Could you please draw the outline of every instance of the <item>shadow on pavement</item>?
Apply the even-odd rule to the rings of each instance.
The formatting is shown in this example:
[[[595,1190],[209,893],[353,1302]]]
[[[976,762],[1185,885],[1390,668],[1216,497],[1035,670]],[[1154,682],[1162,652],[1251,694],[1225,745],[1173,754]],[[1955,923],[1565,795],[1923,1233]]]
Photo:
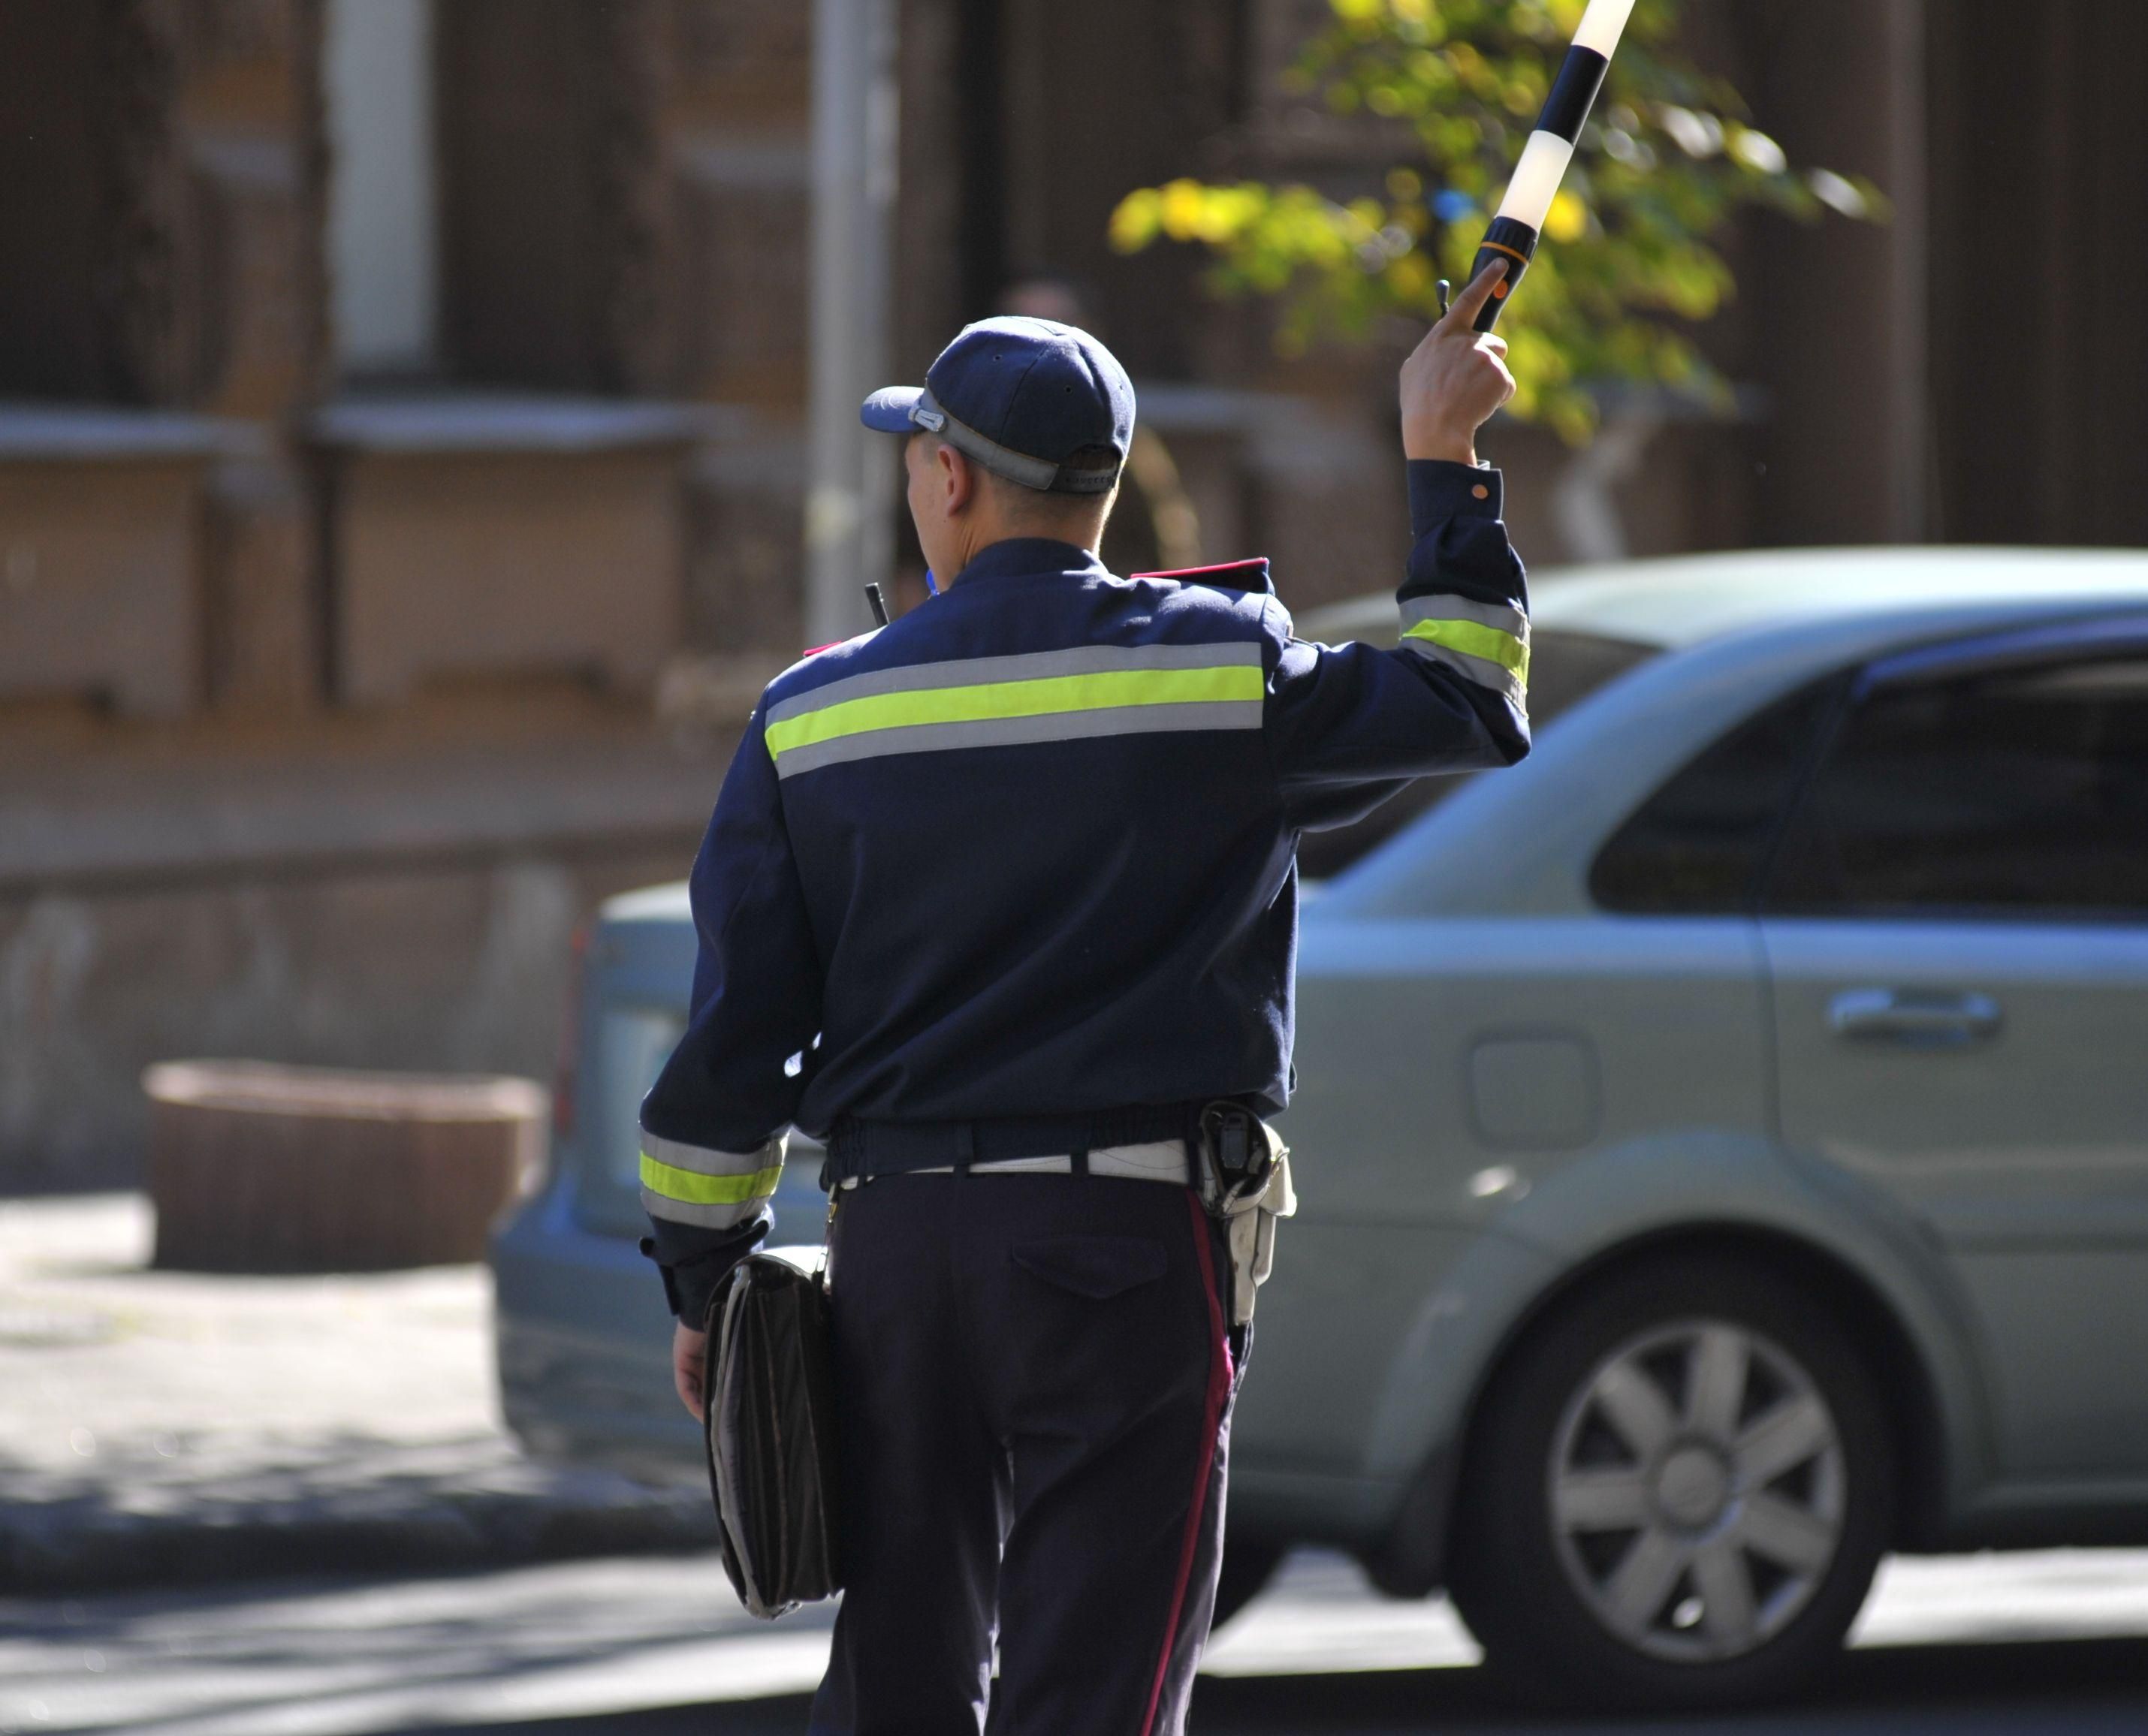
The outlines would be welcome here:
[[[1874,1648],[1848,1653],[1820,1689],[1793,1703],[1733,1716],[1669,1719],[1560,1715],[1518,1709],[1504,1703],[1476,1669],[1389,1671],[1284,1677],[1204,1678],[1197,1689],[1191,1724],[1200,1736],[1322,1729],[1348,1732],[1433,1731],[1458,1736],[1473,1731],[1534,1732],[1583,1729],[1618,1736],[1702,1729],[1793,1736],[1793,1733],[1929,1732],[2114,1733],[2148,1730],[2148,1639],[2128,1638]],[[751,1702],[484,1728],[485,1736],[761,1736],[762,1732],[795,1736],[805,1730],[808,1698],[791,1694]],[[445,1728],[408,1736],[458,1736]]]
[[[2013,1729],[2051,1736],[2053,1711],[2112,1708],[2111,1721],[2066,1722],[2065,1729],[2148,1729],[2148,1640],[2125,1639],[1874,1648],[1847,1653],[1819,1688],[1795,1700],[1736,1715],[1667,1718],[1561,1714],[1516,1707],[1477,1669],[1401,1671],[1311,1677],[1206,1679],[1197,1695],[1193,1720],[1203,1736],[1330,1728],[1361,1731],[1549,1731],[1577,1728],[1626,1736],[1672,1730],[1770,1733],[1967,1729],[1963,1713],[1974,1708],[1976,1730]]]

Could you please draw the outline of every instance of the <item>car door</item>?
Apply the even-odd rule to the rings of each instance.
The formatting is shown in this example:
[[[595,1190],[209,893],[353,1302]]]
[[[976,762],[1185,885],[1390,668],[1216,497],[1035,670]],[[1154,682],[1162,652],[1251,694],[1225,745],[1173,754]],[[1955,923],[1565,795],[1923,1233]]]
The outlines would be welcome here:
[[[1999,1476],[2021,1483],[2123,1483],[2148,1473],[2148,620],[2105,618],[1907,653],[1866,670],[1847,701],[1789,826],[1763,898],[1762,931],[1775,1015],[1781,1137],[1892,1195],[1946,1252],[1985,1357]]]

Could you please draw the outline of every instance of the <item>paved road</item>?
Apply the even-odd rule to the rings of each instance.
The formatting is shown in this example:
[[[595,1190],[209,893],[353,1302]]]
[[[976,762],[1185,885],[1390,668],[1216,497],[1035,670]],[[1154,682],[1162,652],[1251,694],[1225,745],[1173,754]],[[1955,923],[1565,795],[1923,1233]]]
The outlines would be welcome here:
[[[148,1736],[352,1736],[378,1730],[487,1736],[679,1736],[803,1729],[805,1696],[825,1657],[828,1613],[808,1611],[769,1627],[742,1616],[710,1558],[693,1556],[560,1563],[447,1578],[290,1582],[0,1605],[0,1736],[117,1729]],[[1373,1597],[1348,1563],[1307,1553],[1216,1644],[1196,1708],[1202,1736],[1298,1732],[1506,1733],[1506,1736],[1660,1736],[1704,1728],[1733,1736],[2095,1736],[2148,1732],[2148,1551],[1891,1563],[1837,1678],[1809,1704],[1701,1724],[1646,1720],[1553,1721],[1502,1708],[1478,1680],[1473,1646],[1443,1603],[1393,1604]]]

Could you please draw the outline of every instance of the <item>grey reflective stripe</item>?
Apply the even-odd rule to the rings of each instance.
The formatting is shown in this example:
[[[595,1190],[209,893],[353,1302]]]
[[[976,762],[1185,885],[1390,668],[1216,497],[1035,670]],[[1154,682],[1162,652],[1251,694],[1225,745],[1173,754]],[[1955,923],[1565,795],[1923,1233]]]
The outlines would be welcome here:
[[[1503,695],[1518,710],[1526,710],[1526,685],[1513,672],[1496,662],[1418,639],[1404,639],[1402,645],[1412,653],[1451,669],[1472,681]]]
[[[780,1167],[787,1149],[788,1132],[746,1152],[732,1152],[667,1139],[644,1130],[640,1132],[641,1153],[671,1167],[705,1175],[751,1175],[770,1167]]]
[[[652,1217],[709,1229],[728,1229],[750,1221],[768,1206],[768,1197],[764,1196],[732,1204],[705,1204],[675,1200],[645,1187],[640,1191],[641,1203]]]
[[[1261,729],[1263,702],[1250,700],[1046,714],[1027,717],[914,725],[854,734],[785,750],[777,760],[778,776],[785,778],[832,764],[893,755],[1172,732]]]
[[[1000,475],[1033,489],[1050,492],[1059,476],[1060,465],[1016,452],[994,441],[947,412],[926,388],[911,414],[912,420]],[[938,424],[925,421],[920,412],[940,418]]]
[[[1428,620],[1468,620],[1510,634],[1525,645],[1529,641],[1529,620],[1523,611],[1505,605],[1483,603],[1451,594],[1409,598],[1402,605],[1403,625],[1405,629]]]
[[[764,723],[772,726],[809,713],[857,699],[891,693],[935,690],[1065,676],[1142,670],[1207,669],[1258,665],[1262,659],[1259,643],[1247,642],[1132,646],[1087,645],[1057,651],[956,660],[879,670],[835,681],[770,705]]]

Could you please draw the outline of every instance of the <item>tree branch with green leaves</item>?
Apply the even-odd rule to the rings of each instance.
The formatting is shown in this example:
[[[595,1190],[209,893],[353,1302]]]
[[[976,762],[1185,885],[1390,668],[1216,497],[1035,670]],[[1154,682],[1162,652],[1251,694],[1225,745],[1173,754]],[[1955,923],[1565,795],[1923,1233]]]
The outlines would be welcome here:
[[[1463,278],[1578,23],[1584,0],[1330,0],[1335,18],[1307,46],[1289,76],[1293,88],[1321,94],[1332,112],[1392,122],[1399,148],[1375,193],[1337,198],[1303,183],[1178,180],[1128,193],[1111,218],[1111,243],[1129,253],[1164,240],[1204,246],[1214,257],[1209,283],[1221,295],[1272,297],[1281,308],[1274,339],[1281,354],[1299,355],[1319,339],[1363,339],[1383,315],[1438,318],[1437,280]],[[1509,413],[1548,424],[1576,445],[1593,435],[1601,388],[1612,381],[1687,392],[1727,406],[1729,388],[1694,347],[1690,333],[1734,295],[1736,283],[1719,244],[1739,210],[1759,207],[1810,223],[1830,210],[1850,219],[1885,220],[1885,198],[1869,180],[1824,168],[1794,168],[1728,82],[1700,71],[1678,48],[1679,0],[1640,0],[1545,228],[1533,268],[1500,322],[1518,387]]]

